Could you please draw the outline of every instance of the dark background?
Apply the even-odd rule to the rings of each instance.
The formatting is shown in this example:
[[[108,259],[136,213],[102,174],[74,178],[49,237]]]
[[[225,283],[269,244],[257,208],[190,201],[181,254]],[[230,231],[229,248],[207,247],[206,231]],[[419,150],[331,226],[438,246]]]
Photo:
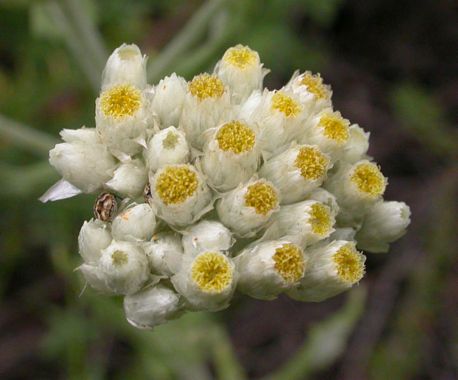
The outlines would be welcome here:
[[[55,1],[6,0],[0,3],[0,379],[224,379],[263,378],[282,380],[306,379],[424,379],[447,380],[457,379],[458,347],[457,301],[458,297],[457,228],[457,133],[455,128],[458,112],[458,5],[453,0],[308,0],[234,1],[214,0],[212,6],[198,1],[59,0]],[[296,69],[318,71],[333,88],[335,109],[371,133],[370,152],[390,179],[386,199],[403,200],[411,206],[413,222],[407,235],[392,246],[388,254],[368,255],[368,275],[354,291],[319,304],[303,304],[284,298],[264,303],[239,296],[229,310],[214,314],[192,314],[149,332],[134,330],[123,320],[121,301],[96,295],[89,288],[82,295],[83,283],[74,269],[80,262],[75,241],[82,221],[91,218],[92,195],[44,205],[36,200],[58,177],[47,163],[47,151],[63,128],[94,127],[94,104],[105,54],[124,42],[135,42],[150,58],[150,83],[155,83],[164,75],[175,71],[189,79],[195,74],[211,68],[227,47],[240,42],[258,50],[265,65],[272,70],[265,82],[270,89],[281,87]]]

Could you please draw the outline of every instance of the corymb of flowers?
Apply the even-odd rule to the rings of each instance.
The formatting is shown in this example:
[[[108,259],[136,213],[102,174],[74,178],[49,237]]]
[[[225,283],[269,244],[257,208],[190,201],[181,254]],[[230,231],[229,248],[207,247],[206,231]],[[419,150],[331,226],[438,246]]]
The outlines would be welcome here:
[[[367,154],[369,134],[333,109],[330,88],[319,75],[308,71],[295,73],[287,84],[279,90],[263,89],[263,78],[267,73],[257,52],[243,45],[228,48],[212,73],[199,74],[189,81],[173,73],[155,85],[147,84],[146,59],[137,46],[124,44],[111,54],[104,69],[100,94],[95,103],[95,128],[65,129],[60,133],[64,142],[56,145],[49,153],[49,161],[63,178],[41,197],[41,201],[64,199],[82,193],[95,193],[94,218],[84,223],[78,237],[79,251],[83,262],[78,269],[91,287],[103,294],[123,296],[126,319],[137,328],[151,328],[191,311],[217,311],[228,307],[236,291],[257,299],[271,300],[283,293],[298,301],[318,302],[341,293],[359,283],[365,273],[365,257],[359,250],[376,253],[389,251],[389,244],[402,236],[410,222],[410,210],[406,203],[382,199],[388,182],[380,168]]]

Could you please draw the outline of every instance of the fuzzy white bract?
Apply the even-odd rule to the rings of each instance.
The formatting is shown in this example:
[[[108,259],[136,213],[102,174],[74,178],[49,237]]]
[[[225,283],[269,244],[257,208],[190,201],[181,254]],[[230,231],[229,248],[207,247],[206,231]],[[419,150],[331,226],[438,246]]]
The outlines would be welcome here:
[[[189,81],[173,73],[153,85],[147,83],[146,58],[137,46],[123,44],[108,59],[103,75],[100,94],[96,101],[96,127],[61,131],[63,141],[50,151],[50,162],[63,178],[40,199],[44,201],[61,199],[83,193],[95,193],[94,218],[84,223],[78,237],[79,252],[83,262],[78,268],[88,285],[100,293],[124,296],[124,309],[127,321],[137,328],[151,328],[193,311],[219,311],[229,306],[236,291],[257,299],[273,300],[283,293],[298,301],[319,302],[336,295],[359,283],[365,274],[365,257],[358,249],[376,253],[389,251],[389,245],[404,234],[410,222],[410,209],[405,203],[383,200],[388,181],[377,164],[368,155],[369,133],[333,108],[331,88],[318,73],[296,72],[285,86],[277,90],[263,89],[263,80],[268,71],[264,68],[258,53],[247,46],[237,45],[228,49],[217,63],[213,73],[200,73]]]

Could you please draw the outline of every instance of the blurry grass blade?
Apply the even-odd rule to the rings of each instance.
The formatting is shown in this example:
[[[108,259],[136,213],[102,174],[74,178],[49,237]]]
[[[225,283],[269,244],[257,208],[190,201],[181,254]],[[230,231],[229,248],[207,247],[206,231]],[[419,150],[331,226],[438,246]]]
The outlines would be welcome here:
[[[170,65],[177,61],[179,57],[191,48],[205,33],[208,27],[209,22],[212,18],[228,1],[226,0],[207,0],[182,29],[169,43],[154,60],[150,63],[148,71],[148,80],[153,83],[157,81],[163,76],[170,72]]]
[[[77,33],[72,26],[69,20],[63,11],[59,3],[52,1],[43,5],[50,16],[56,28],[63,37],[64,40],[72,54],[89,81],[94,91],[98,92],[100,85],[101,68],[96,63],[95,65],[91,56],[91,50],[86,47],[78,37]]]
[[[0,134],[3,138],[20,147],[42,156],[45,155],[47,156],[49,151],[58,141],[41,131],[31,128],[20,123],[0,115]]]
[[[312,373],[330,366],[342,353],[345,348],[347,340],[364,309],[366,290],[361,286],[351,291],[346,305],[339,311],[326,320],[321,322],[311,329],[308,338],[302,347],[294,357],[275,373],[270,376],[265,380],[304,380]]]

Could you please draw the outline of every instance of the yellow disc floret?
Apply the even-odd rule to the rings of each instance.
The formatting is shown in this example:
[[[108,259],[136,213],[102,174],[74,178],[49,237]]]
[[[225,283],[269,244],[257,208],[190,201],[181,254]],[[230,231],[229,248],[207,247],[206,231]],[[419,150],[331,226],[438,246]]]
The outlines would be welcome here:
[[[259,181],[249,186],[245,195],[245,205],[249,207],[253,207],[256,213],[264,216],[277,207],[278,203],[278,195],[276,189],[271,185],[261,181]]]
[[[323,80],[319,74],[314,75],[310,72],[305,72],[300,82],[302,85],[306,86],[308,91],[314,95],[316,99],[330,99],[331,94],[329,88],[323,84]]]
[[[303,277],[305,269],[305,263],[303,254],[300,248],[294,244],[287,243],[276,249],[273,258],[275,264],[274,266],[276,270],[283,278],[287,282],[291,284],[297,282]]]
[[[101,109],[104,115],[117,119],[119,119],[134,115],[139,109],[141,105],[141,94],[138,89],[131,85],[117,85],[105,91],[101,94],[100,101]]]
[[[296,157],[295,165],[300,171],[303,178],[309,180],[316,180],[322,178],[325,174],[328,168],[329,160],[318,148],[312,147],[302,147],[299,151]]]
[[[121,251],[115,251],[111,256],[113,265],[117,267],[123,266],[123,265],[127,264],[128,260],[128,257],[126,253]]]
[[[223,95],[224,91],[224,83],[216,76],[206,73],[195,76],[193,79],[188,85],[188,88],[191,94],[200,100],[211,98],[219,98]]]
[[[326,235],[330,230],[332,226],[330,211],[328,207],[320,203],[316,203],[311,206],[309,221],[311,225],[313,233],[320,235]]]
[[[232,269],[228,260],[223,254],[215,252],[206,252],[198,256],[192,264],[191,275],[193,282],[203,291],[209,293],[219,293],[225,290],[230,285],[233,276]]]
[[[291,97],[287,95],[282,92],[277,92],[272,96],[271,105],[272,109],[280,112],[284,114],[288,118],[297,116],[301,111],[301,107],[299,103]]]
[[[167,205],[174,204],[180,204],[195,193],[198,185],[198,179],[197,174],[186,165],[178,165],[174,166],[167,166],[157,178],[155,189],[162,202]]]
[[[384,193],[386,186],[386,181],[378,166],[375,163],[364,162],[357,165],[354,169],[352,174],[350,178],[351,180],[361,192],[369,196],[369,197],[376,198],[380,196]]]
[[[340,279],[348,283],[353,284],[361,280],[365,273],[364,256],[359,253],[352,244],[347,244],[342,247],[334,254],[333,259],[336,267],[337,273]]]
[[[329,113],[331,114],[326,114],[321,117],[318,126],[323,129],[323,133],[327,138],[336,142],[340,144],[346,143],[349,137],[349,121],[341,117],[340,113]]]
[[[233,121],[223,125],[218,131],[216,135],[216,139],[218,143],[220,149],[224,151],[230,151],[236,154],[238,154],[250,151],[253,149],[255,142],[255,135],[253,131],[247,126],[243,123],[239,121]]]
[[[230,48],[227,50],[223,57],[223,61],[228,63],[240,69],[244,69],[256,63],[257,63],[257,54],[249,48],[244,46],[238,45],[238,46]]]

